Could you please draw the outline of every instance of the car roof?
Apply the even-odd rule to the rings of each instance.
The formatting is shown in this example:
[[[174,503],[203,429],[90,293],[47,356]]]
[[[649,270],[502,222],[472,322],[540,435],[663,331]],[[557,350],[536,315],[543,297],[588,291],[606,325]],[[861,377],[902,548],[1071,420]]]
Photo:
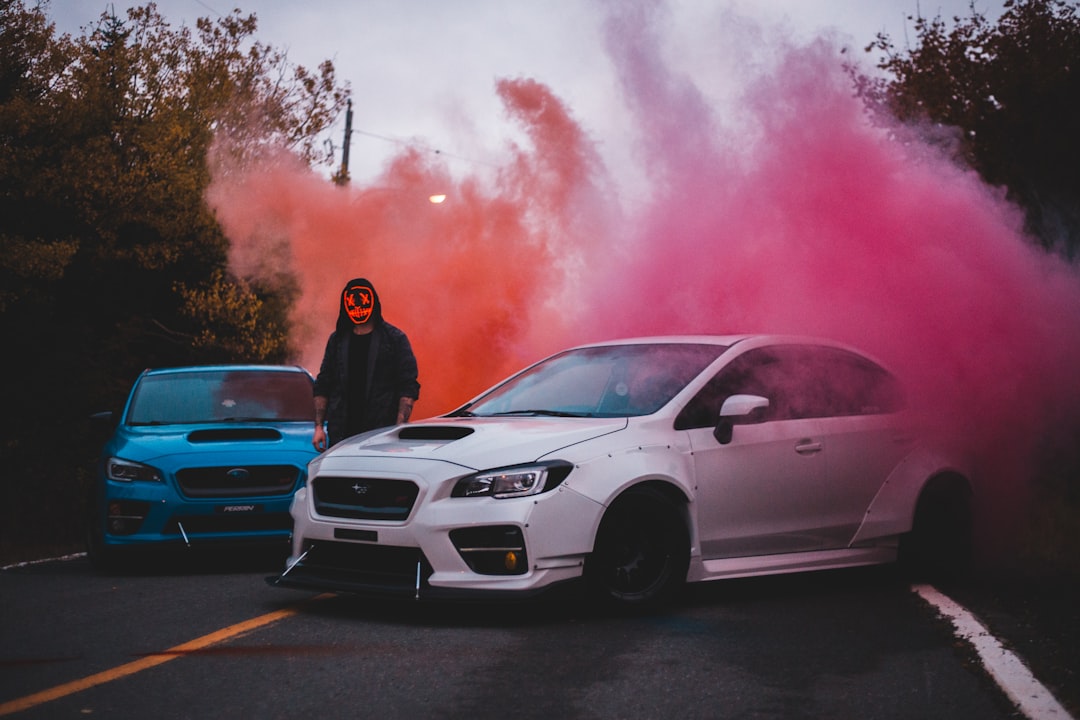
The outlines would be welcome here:
[[[307,370],[297,365],[282,365],[250,364],[222,364],[183,366],[160,368],[149,368],[142,372],[144,376],[153,375],[176,374],[199,372],[295,372],[308,374]]]
[[[811,344],[846,348],[862,354],[864,353],[843,343],[819,337],[789,334],[744,333],[738,334],[710,335],[706,334],[634,337],[614,339],[582,344],[578,348],[638,344],[706,344],[730,347],[741,342],[752,341],[763,344]]]
[[[728,335],[700,335],[647,336],[621,338],[582,344],[577,347],[592,347],[637,344],[709,344],[729,346],[739,341],[758,336],[750,334]]]
[[[751,342],[756,346],[765,345],[814,345],[845,350],[884,366],[880,360],[863,350],[840,341],[814,336],[791,334],[746,333],[742,334],[712,335],[693,335],[647,336],[615,339],[583,344],[570,349],[640,344],[705,344],[721,346],[728,348],[740,343]]]

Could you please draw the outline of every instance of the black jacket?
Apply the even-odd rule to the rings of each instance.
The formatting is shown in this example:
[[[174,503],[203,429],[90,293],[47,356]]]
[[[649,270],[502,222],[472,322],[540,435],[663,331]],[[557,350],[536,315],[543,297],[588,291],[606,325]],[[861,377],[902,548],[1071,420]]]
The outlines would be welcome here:
[[[404,332],[380,318],[372,333],[366,382],[366,406],[363,411],[362,431],[396,424],[400,397],[409,397],[415,399],[419,398],[418,368],[410,343]],[[331,444],[344,440],[349,410],[347,406],[348,398],[349,338],[350,328],[336,330],[329,337],[314,388],[314,395],[328,397],[327,418],[327,431]]]

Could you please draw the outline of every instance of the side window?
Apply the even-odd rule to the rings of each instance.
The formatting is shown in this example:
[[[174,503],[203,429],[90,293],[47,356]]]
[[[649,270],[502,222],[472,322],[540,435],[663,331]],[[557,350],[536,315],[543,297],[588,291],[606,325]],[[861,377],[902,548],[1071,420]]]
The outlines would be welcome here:
[[[804,346],[786,346],[775,349],[783,360],[784,378],[778,381],[777,392],[783,402],[783,416],[793,418],[810,418],[855,416],[895,412],[903,406],[903,396],[898,381],[884,369],[864,357],[843,349],[808,345]]]
[[[890,413],[903,408],[904,400],[898,381],[884,369],[861,356],[836,348],[791,345],[751,350],[735,359],[721,370],[687,405],[677,418],[674,426],[677,430],[712,427],[716,424],[723,401],[735,394],[759,395],[771,400],[765,420],[781,420]]]
[[[826,414],[830,416],[844,416],[882,414],[896,412],[903,408],[905,401],[899,381],[883,368],[865,358],[843,350],[830,348],[818,348],[819,360],[822,371],[822,380],[830,400]]]
[[[741,394],[759,395],[770,399],[770,407],[765,419],[778,419],[784,411],[777,396],[776,389],[781,372],[780,360],[772,348],[761,348],[746,352],[721,369],[684,408],[676,419],[674,427],[678,430],[711,427],[716,425],[723,402],[732,395]]]

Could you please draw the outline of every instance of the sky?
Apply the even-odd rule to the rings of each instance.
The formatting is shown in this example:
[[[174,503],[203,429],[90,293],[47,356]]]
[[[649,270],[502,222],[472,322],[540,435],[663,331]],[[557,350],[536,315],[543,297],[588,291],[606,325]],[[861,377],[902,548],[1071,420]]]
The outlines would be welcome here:
[[[206,198],[231,242],[230,265],[236,276],[266,282],[292,272],[302,289],[292,321],[301,364],[316,373],[347,280],[366,276],[380,294],[386,319],[408,332],[420,365],[421,394],[414,419],[449,411],[516,369],[565,347],[591,341],[646,335],[769,332],[829,337],[871,353],[908,383],[913,409],[934,435],[977,463],[1001,510],[1015,511],[1040,460],[1078,451],[1072,435],[1080,400],[1080,280],[1076,266],[1039,250],[1023,232],[1021,211],[926,139],[949,138],[951,128],[883,127],[870,123],[842,65],[869,60],[862,50],[881,31],[905,46],[905,14],[969,16],[967,0],[921,4],[899,0],[731,0],[553,0],[543,3],[467,0],[451,2],[335,1],[318,3],[254,2],[246,8],[260,16],[259,40],[288,50],[296,63],[313,65],[328,57],[352,88],[355,110],[350,187],[340,188],[284,152],[256,168],[232,169],[218,152],[208,157],[213,179]],[[158,9],[174,24],[223,11],[213,0],[162,0]],[[62,31],[92,21],[91,3],[52,0],[52,14]],[[976,0],[975,8],[996,20],[1001,3]],[[425,200],[436,190],[448,198],[436,207]]]
[[[603,37],[604,8],[618,6],[616,0],[552,0],[544,2],[493,0],[320,0],[316,3],[280,0],[158,0],[158,9],[171,24],[192,26],[198,17],[216,18],[236,8],[259,17],[258,39],[288,51],[291,61],[312,68],[328,58],[335,64],[339,79],[351,85],[354,108],[350,174],[359,181],[375,176],[404,141],[456,158],[451,170],[468,173],[470,165],[499,164],[502,141],[516,130],[505,121],[493,86],[500,77],[526,77],[547,84],[574,109],[577,120],[600,142],[605,161],[630,177],[636,172],[624,148],[634,143]],[[911,24],[905,19],[913,14],[969,17],[970,0],[675,0],[667,4],[668,52],[685,71],[707,80],[711,92],[721,96],[730,89],[740,68],[729,43],[717,34],[716,25],[743,27],[747,33],[786,32],[803,39],[834,33],[861,61],[870,58],[862,50],[882,31],[902,46]],[[119,15],[135,3],[125,0],[50,0],[50,15],[61,31],[76,33],[111,8]],[[334,147],[338,164],[345,128],[343,116],[326,138]],[[992,18],[1000,15],[1002,0],[975,0],[974,8]]]

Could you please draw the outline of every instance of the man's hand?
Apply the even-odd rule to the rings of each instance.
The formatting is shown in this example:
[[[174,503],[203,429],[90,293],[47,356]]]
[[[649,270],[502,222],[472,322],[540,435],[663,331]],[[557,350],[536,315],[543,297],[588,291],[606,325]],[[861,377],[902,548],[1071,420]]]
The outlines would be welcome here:
[[[312,443],[316,451],[321,452],[327,450],[327,435],[323,427],[321,425],[316,427],[314,431]]]
[[[324,426],[328,404],[328,398],[320,395],[314,395],[314,418],[315,428],[312,443],[316,451],[322,452],[327,449],[328,441]]]
[[[415,402],[413,398],[403,397],[399,401],[399,406],[397,420],[397,424],[408,423]]]

